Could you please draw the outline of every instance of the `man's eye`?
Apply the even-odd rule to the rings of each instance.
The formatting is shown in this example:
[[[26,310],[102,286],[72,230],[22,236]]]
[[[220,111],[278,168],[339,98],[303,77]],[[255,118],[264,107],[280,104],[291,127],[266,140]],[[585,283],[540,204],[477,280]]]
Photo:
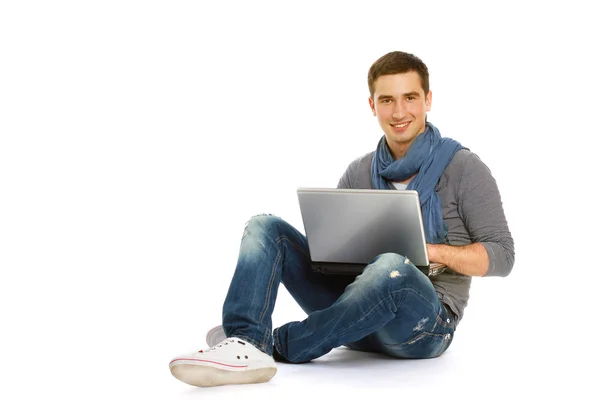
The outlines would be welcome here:
[[[415,97],[413,96],[409,96],[408,95],[407,100],[411,101],[415,99]]]
[[[381,103],[389,103],[393,100],[389,99],[385,99],[381,101],[383,102]]]

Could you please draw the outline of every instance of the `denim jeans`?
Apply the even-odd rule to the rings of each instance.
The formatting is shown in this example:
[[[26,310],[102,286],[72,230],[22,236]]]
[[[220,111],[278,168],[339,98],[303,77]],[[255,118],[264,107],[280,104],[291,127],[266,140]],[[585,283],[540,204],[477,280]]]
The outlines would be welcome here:
[[[238,261],[223,307],[223,327],[227,336],[235,336],[248,341],[269,355],[273,354],[273,345],[284,358],[293,363],[305,362],[319,357],[342,345],[358,350],[381,353],[400,358],[430,358],[439,356],[448,348],[453,339],[456,321],[454,316],[440,301],[430,280],[405,257],[391,253],[382,254],[374,258],[359,276],[326,275],[312,271],[307,241],[304,235],[282,219],[274,216],[263,215],[254,217],[247,224],[243,234]],[[287,323],[273,330],[271,316],[274,308],[280,282],[284,284],[289,293],[307,314],[307,319]]]

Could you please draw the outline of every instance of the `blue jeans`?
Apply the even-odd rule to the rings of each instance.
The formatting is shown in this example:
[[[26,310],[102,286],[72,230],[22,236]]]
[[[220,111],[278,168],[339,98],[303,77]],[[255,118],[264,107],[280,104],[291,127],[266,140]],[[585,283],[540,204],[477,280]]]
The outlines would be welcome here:
[[[254,217],[247,224],[243,234],[238,261],[223,307],[223,327],[227,336],[235,336],[248,341],[269,355],[273,354],[273,345],[284,358],[293,363],[305,362],[319,357],[342,345],[358,350],[381,353],[400,358],[430,358],[440,356],[449,346],[454,337],[455,317],[440,301],[430,280],[405,257],[391,253],[382,254],[373,259],[360,276],[326,275],[312,271],[306,237],[285,221],[275,216],[263,215]],[[280,282],[282,282],[293,298],[308,315],[306,319],[287,323],[273,330],[271,316],[274,308]]]

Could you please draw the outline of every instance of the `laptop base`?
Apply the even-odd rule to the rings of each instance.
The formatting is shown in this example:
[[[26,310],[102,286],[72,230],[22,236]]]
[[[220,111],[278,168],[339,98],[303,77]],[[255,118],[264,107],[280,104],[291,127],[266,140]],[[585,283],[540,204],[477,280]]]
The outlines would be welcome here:
[[[344,263],[314,262],[312,262],[312,271],[319,273],[333,275],[353,275],[357,276],[361,274],[366,267],[366,264]],[[447,268],[445,265],[437,263],[433,263],[428,266],[416,266],[419,270],[427,276],[434,276],[440,274]]]

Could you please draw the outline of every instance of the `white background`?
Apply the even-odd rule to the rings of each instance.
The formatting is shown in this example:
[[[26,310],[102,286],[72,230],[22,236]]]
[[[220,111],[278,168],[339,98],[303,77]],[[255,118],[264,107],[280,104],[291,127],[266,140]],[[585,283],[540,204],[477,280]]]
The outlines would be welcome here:
[[[499,398],[508,395],[595,397],[598,393],[594,371],[598,360],[597,251],[597,200],[592,194],[598,171],[596,155],[598,79],[597,20],[587,2],[394,2],[130,1],[4,1],[0,5],[0,398],[75,398],[260,398],[298,394],[305,396],[379,394],[425,398]],[[516,245],[516,264],[509,278],[475,278],[463,322],[449,351],[437,360],[397,361],[339,349],[312,363],[300,366],[281,365],[274,380],[264,385],[202,389],[185,385],[169,375],[168,362],[178,354],[204,347],[204,333],[220,321],[221,306],[235,266],[243,225],[254,214],[270,211],[302,229],[295,191],[298,186],[334,187],[350,161],[374,149],[382,133],[368,107],[367,70],[376,59],[391,50],[405,50],[423,58],[430,70],[434,105],[428,117],[445,136],[454,137],[481,157],[497,180]],[[282,286],[273,318],[275,325],[305,317]]]

